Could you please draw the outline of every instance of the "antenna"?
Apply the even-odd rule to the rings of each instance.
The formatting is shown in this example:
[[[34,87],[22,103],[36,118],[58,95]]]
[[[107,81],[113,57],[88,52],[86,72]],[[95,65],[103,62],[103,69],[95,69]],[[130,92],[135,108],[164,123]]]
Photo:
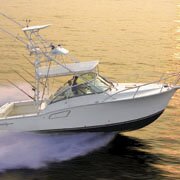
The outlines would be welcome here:
[[[35,100],[32,96],[27,93],[22,89],[11,81],[6,79],[9,83],[15,87],[27,96],[33,100]]]
[[[24,76],[22,76],[19,72],[15,71],[17,70],[11,69],[25,81],[33,88],[31,89],[35,89],[36,88],[31,82],[24,78]]]
[[[7,30],[3,29],[5,28],[0,27],[0,30],[4,32],[17,40],[18,40],[24,44],[26,45],[27,44],[23,38],[21,36],[17,35],[16,35],[12,33]],[[12,18],[5,14],[1,12],[0,11],[0,15],[4,17],[17,25],[22,28],[23,27],[25,27],[23,25]]]
[[[26,27],[29,27],[29,25],[31,21],[30,19],[26,19]]]
[[[13,22],[19,26],[21,27],[25,27],[23,25],[12,18],[1,12],[0,11],[0,15]]]
[[[32,63],[31,60],[29,58],[24,55],[23,56],[33,67],[34,65],[33,61]]]
[[[1,27],[0,26],[0,30],[4,32],[12,37],[26,45],[27,44],[23,39],[21,36],[17,35],[14,34],[8,31]]]

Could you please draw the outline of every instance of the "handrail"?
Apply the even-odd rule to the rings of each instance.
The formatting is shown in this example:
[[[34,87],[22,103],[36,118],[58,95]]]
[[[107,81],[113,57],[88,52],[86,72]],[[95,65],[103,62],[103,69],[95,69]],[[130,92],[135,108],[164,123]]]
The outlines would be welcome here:
[[[159,83],[164,80],[164,84],[163,82],[162,87],[160,90],[161,93],[164,86],[163,85],[165,84],[166,80],[170,79],[170,78],[174,77],[178,76],[177,77],[174,82],[174,83],[171,84],[174,86],[176,86],[180,80],[180,72],[176,73],[166,73],[161,76],[159,80],[148,83],[143,84],[138,86],[127,88],[119,91],[113,94],[108,96],[108,97],[105,98],[103,102],[107,101],[110,97],[111,98],[116,95],[123,92],[134,89],[138,88],[137,89],[133,95],[133,99],[134,99],[138,92],[141,87],[147,86],[151,84],[158,83]],[[168,77],[165,77],[163,76],[168,75]]]

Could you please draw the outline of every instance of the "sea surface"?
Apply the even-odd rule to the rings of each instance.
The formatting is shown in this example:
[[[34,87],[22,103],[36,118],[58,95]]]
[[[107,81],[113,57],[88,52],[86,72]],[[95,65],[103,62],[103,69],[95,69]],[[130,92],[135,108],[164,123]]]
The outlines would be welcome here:
[[[99,69],[102,75],[108,77],[114,81],[125,82],[150,82],[159,78],[163,73],[180,71],[180,2],[177,0],[48,0],[0,0],[0,12],[8,15],[24,25],[26,25],[26,19],[31,20],[30,25],[49,24],[53,25],[42,32],[45,37],[51,41],[61,44],[70,51],[72,55],[82,61],[99,59],[100,63]],[[0,132],[0,180],[59,180],[70,180],[76,179],[89,180],[152,179],[180,179],[180,91],[175,94],[163,115],[154,123],[140,130],[121,134],[109,133],[85,133],[70,135],[22,133],[16,133]],[[7,84],[5,79],[8,79],[18,84],[32,94],[30,87],[23,82],[22,78],[15,74],[13,70],[16,70],[32,82],[32,78],[29,74],[25,73],[23,69],[33,73],[33,68],[23,56],[28,56],[28,53],[22,44],[1,31],[0,33],[0,105],[7,101],[27,98],[20,92]],[[4,28],[17,36],[22,35],[20,29],[2,16],[0,16],[0,27]]]

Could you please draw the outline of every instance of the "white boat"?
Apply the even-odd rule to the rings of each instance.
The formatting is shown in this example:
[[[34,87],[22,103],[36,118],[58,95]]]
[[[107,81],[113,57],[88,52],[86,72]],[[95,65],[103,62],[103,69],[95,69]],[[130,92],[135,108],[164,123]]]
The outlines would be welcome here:
[[[98,61],[95,60],[91,61],[80,62],[71,57],[68,50],[59,45],[55,45],[47,41],[39,35],[40,30],[48,27],[50,25],[44,25],[40,26],[34,26],[26,27],[22,29],[28,41],[27,46],[31,56],[34,55],[35,59],[34,63],[35,75],[34,99],[26,101],[9,102],[0,107],[0,130],[16,131],[53,132],[60,132],[67,133],[72,132],[119,131],[119,132],[137,130],[151,123],[155,120],[162,114],[176,90],[180,89],[179,83],[180,77],[180,72],[177,73],[167,74],[155,82],[147,83],[114,83],[101,76],[98,70]],[[48,81],[49,79],[64,76],[69,77],[69,80],[51,96],[45,98],[46,91],[50,88]],[[176,79],[171,84],[167,83],[172,77]],[[11,82],[11,84],[16,85]]]

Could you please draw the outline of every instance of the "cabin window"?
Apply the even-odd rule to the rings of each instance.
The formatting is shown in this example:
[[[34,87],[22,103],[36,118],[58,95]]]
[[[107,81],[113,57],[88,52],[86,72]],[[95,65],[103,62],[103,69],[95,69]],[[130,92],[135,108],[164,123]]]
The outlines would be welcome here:
[[[73,87],[68,87],[66,90],[59,94],[60,93],[56,93],[56,96],[54,96],[53,100],[50,102],[53,103],[63,100],[74,97],[86,95],[92,94],[96,93],[92,90],[92,88],[85,84],[81,84],[83,85],[77,85],[76,90],[77,91],[73,90]]]
[[[92,90],[96,93],[101,93],[109,89],[111,85],[110,83],[103,78],[99,76],[95,73],[91,73],[93,72],[89,73],[88,73],[81,76],[81,78],[89,82],[87,83],[89,87],[91,87]]]
[[[51,103],[54,103],[63,100],[79,96],[81,96],[93,94],[101,93],[108,90],[110,87],[110,83],[101,77],[99,76],[95,73],[88,73],[80,76],[77,80],[77,84],[74,86],[69,86],[67,82],[66,85],[55,93],[52,99]]]

